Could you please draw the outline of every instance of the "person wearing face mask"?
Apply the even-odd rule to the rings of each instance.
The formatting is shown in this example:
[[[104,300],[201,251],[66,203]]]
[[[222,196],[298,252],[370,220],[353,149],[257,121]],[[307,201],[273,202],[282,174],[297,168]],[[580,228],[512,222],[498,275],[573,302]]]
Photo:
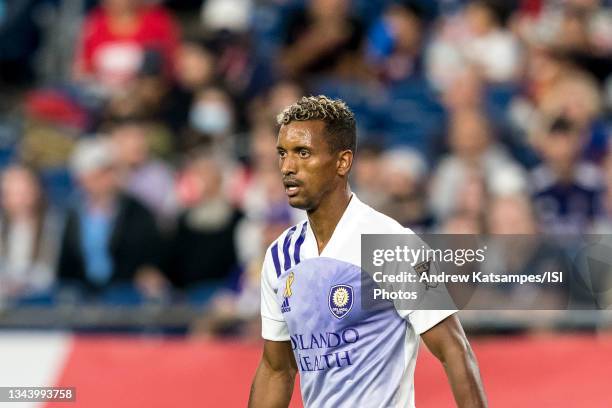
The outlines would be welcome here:
[[[211,139],[212,143],[223,146],[232,146],[234,126],[234,114],[232,101],[227,93],[221,89],[212,87],[202,90],[196,96],[191,107],[189,117],[189,126],[197,136],[188,136],[188,139]],[[187,146],[200,144],[198,140],[186,140]]]
[[[217,56],[207,41],[198,37],[184,38],[177,51],[174,60],[174,81],[170,86],[168,94],[163,104],[167,107],[167,124],[177,133],[184,130],[189,122],[190,108],[199,90],[212,86],[217,80]]]

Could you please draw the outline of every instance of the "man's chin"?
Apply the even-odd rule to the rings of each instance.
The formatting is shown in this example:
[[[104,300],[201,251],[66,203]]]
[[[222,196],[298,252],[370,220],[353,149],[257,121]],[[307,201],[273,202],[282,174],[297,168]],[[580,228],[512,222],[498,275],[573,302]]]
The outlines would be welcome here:
[[[295,197],[288,197],[288,202],[291,207],[302,210],[306,210],[310,207],[308,205],[304,200],[297,196]]]

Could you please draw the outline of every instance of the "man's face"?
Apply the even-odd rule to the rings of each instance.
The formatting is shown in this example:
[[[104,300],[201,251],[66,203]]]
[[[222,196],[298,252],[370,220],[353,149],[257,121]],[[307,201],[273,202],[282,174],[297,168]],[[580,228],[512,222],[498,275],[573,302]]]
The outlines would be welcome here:
[[[562,165],[566,166],[576,161],[579,154],[582,148],[582,135],[577,131],[553,131],[546,135],[545,139],[542,145],[543,151],[543,155],[547,162],[552,165]]]
[[[143,163],[148,160],[149,152],[149,147],[147,137],[147,129],[143,126],[136,124],[130,124],[117,127],[111,133],[112,140],[117,150],[117,157],[122,165],[131,166],[135,166]]]
[[[297,121],[282,126],[279,132],[277,143],[277,149],[279,156],[279,165],[285,190],[289,200],[289,204],[293,207],[309,211],[317,208],[323,198],[337,187],[340,180],[338,176],[338,157],[330,152],[330,148],[325,138],[325,124],[321,121]]]
[[[118,186],[117,174],[114,167],[105,167],[107,168],[96,169],[83,174],[79,175],[79,181],[86,194],[96,197],[104,197],[115,193]]]

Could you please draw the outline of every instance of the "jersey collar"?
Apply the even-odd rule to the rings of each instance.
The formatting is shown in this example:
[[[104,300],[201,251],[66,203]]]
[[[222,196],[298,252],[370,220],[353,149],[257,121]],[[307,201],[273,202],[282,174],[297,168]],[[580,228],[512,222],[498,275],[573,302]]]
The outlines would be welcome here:
[[[363,204],[353,192],[351,198],[345,211],[336,225],[329,241],[320,254],[318,252],[317,242],[313,231],[309,221],[308,224],[306,234],[307,254],[308,257],[332,257],[336,249],[346,237],[350,233],[349,228],[350,223],[354,221],[358,217],[360,208]]]

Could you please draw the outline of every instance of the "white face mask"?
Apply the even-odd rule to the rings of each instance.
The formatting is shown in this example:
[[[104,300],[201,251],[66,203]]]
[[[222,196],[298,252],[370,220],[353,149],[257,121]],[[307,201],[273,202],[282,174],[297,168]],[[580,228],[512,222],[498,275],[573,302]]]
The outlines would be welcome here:
[[[194,128],[203,133],[213,135],[221,135],[230,131],[231,121],[231,115],[228,109],[223,104],[215,103],[206,102],[197,104],[191,109],[190,116],[190,123]]]

